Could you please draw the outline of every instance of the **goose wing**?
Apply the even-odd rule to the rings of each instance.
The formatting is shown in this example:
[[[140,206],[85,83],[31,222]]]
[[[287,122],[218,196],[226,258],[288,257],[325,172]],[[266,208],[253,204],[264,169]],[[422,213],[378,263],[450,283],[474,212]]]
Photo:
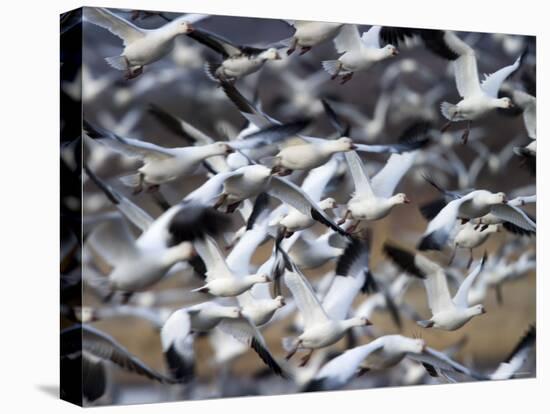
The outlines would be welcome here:
[[[380,34],[382,27],[380,26],[373,26],[367,31],[362,33],[361,40],[365,46],[371,48],[375,48],[377,49],[381,47],[380,42]]]
[[[293,183],[276,176],[272,176],[268,192],[269,194],[290,205],[303,214],[308,216],[343,235],[348,236],[347,232],[340,227],[322,210],[318,206],[308,195]]]
[[[468,308],[469,304],[468,298],[469,292],[479,274],[483,271],[484,266],[487,256],[485,254],[476,267],[464,280],[461,284],[452,301],[458,306],[464,308]]]
[[[366,345],[359,346],[346,351],[323,366],[317,374],[312,382],[308,386],[309,390],[335,389],[343,386],[350,381],[363,361],[372,353],[384,347],[383,337],[375,340]]]
[[[494,98],[498,98],[498,93],[503,82],[511,75],[518,70],[520,66],[522,61],[523,55],[519,56],[514,63],[508,66],[504,67],[493,73],[489,75],[485,75],[483,80],[481,83],[481,89],[488,95]]]
[[[429,223],[427,228],[423,236],[418,245],[418,250],[441,250],[444,246],[455,226],[460,207],[465,202],[474,197],[476,192],[474,191],[465,196],[451,201],[444,207],[438,213]]]
[[[293,266],[293,271],[287,271],[284,275],[284,280],[291,293],[302,316],[304,321],[304,325],[306,330],[317,325],[317,324],[329,321],[329,317],[323,308],[309,282],[296,266]]]
[[[473,96],[481,92],[481,88],[480,84],[475,51],[455,34],[450,32],[446,32],[446,40],[449,47],[459,55],[457,59],[453,62],[456,86],[459,93],[462,98]]]
[[[338,53],[353,52],[359,50],[363,45],[359,33],[357,26],[353,24],[345,24],[342,28],[337,36],[335,37],[334,42],[335,47]]]
[[[84,165],[84,169],[90,178],[100,189],[106,196],[118,209],[125,217],[143,232],[145,232],[152,224],[154,220],[148,213],[118,192],[94,174],[87,165]]]
[[[358,154],[354,151],[348,151],[344,153],[354,184],[356,194],[364,194],[370,197],[374,197],[374,193],[366,171],[365,170],[363,163]]]
[[[488,378],[458,363],[444,353],[428,347],[426,350],[421,353],[407,353],[407,357],[411,359],[422,363],[431,375],[437,375],[437,371],[450,372],[457,372],[477,380],[485,380]]]
[[[506,204],[502,204],[496,205],[491,208],[491,213],[503,220],[511,223],[527,231],[536,232],[536,224],[524,211],[517,207],[508,203]]]
[[[229,41],[216,34],[202,30],[196,29],[186,35],[202,44],[208,47],[221,55],[225,59],[230,57],[237,56],[242,54],[242,50],[238,47],[234,45]]]
[[[141,29],[123,18],[104,8],[86,8],[84,12],[85,19],[97,25],[106,29],[123,40],[125,46],[126,46],[137,40],[141,39],[145,36],[145,32]]]
[[[167,377],[157,372],[148,366],[124,347],[108,334],[86,325],[82,325],[82,350],[93,355],[98,358],[110,361],[123,369],[162,383],[170,383],[168,384],[178,383],[179,381]]]
[[[493,380],[500,380],[513,378],[521,368],[524,365],[536,344],[536,329],[533,324],[520,340],[509,356],[504,362],[500,363],[496,370],[489,376]]]
[[[204,262],[207,270],[206,275],[207,277],[206,281],[209,282],[216,279],[227,278],[232,278],[234,277],[228,266],[220,249],[216,242],[212,237],[205,235],[204,238],[196,239],[193,244],[197,252]]]
[[[378,197],[383,197],[387,198],[392,196],[398,184],[414,163],[417,153],[417,151],[400,154],[392,154],[384,166],[372,179],[371,185],[374,192]]]
[[[184,381],[190,380],[194,372],[195,358],[193,346],[194,340],[193,335],[191,335],[191,323],[189,314],[186,309],[180,309],[173,312],[163,325],[160,334],[162,347],[166,362],[172,377]]]
[[[87,242],[92,248],[97,253],[113,267],[123,259],[137,257],[139,253],[135,243],[135,240],[126,222],[120,217],[115,219],[106,221],[98,225],[88,237]]]
[[[263,337],[257,327],[246,317],[242,317],[237,319],[224,319],[218,326],[222,331],[232,336],[240,342],[245,344],[254,350],[266,365],[276,374],[280,376],[284,376],[283,370],[271,354]]]

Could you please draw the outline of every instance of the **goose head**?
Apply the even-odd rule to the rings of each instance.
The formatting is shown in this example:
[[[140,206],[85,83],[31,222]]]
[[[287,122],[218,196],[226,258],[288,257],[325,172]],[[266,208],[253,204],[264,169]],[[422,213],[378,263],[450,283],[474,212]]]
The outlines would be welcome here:
[[[249,281],[255,283],[253,284],[262,283],[268,283],[271,281],[270,277],[266,274],[256,274],[254,275],[250,275],[248,278]]]
[[[398,193],[392,197],[392,200],[395,205],[400,204],[408,204],[411,202],[409,198],[403,193]]]
[[[365,317],[354,317],[343,321],[348,328],[357,327],[373,325],[371,321]]]
[[[281,57],[277,49],[275,48],[269,48],[261,53],[260,55],[263,59],[268,60],[279,60],[282,58]]]
[[[329,147],[332,152],[345,152],[350,151],[356,149],[356,147],[353,142],[351,138],[347,137],[342,137],[338,139],[333,141],[326,141],[325,145]]]
[[[398,49],[394,46],[390,44],[387,45],[382,48],[386,56],[395,56],[399,54],[399,53]]]
[[[324,210],[333,209],[337,207],[337,204],[333,197],[329,197],[325,199],[321,201],[320,201],[318,205],[320,209]]]
[[[512,101],[509,97],[503,97],[494,100],[495,106],[498,108],[503,108],[503,109],[515,107]]]
[[[276,301],[277,308],[281,308],[286,305],[286,301],[284,297],[281,294],[274,299],[275,303]]]
[[[215,155],[224,155],[234,153],[235,151],[229,144],[222,142],[217,142],[213,144],[212,143],[212,148]]]
[[[487,313],[483,305],[482,304],[478,304],[467,309],[469,315],[473,317],[474,316],[476,316]]]
[[[171,23],[167,23],[172,27],[175,35],[183,34],[187,34],[193,31],[194,30],[191,24],[187,22],[184,18],[174,19]]]

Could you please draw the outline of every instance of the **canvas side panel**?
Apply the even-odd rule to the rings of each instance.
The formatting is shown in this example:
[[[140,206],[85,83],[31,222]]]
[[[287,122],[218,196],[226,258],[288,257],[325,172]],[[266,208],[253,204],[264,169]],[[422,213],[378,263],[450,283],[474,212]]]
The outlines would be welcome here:
[[[60,174],[60,287],[60,327],[61,331],[60,346],[60,398],[70,402],[82,406],[83,400],[82,340],[81,327],[75,311],[81,307],[82,300],[81,237],[82,198],[81,165],[82,143],[81,136],[82,116],[81,87],[82,43],[82,8],[63,13],[60,19]]]

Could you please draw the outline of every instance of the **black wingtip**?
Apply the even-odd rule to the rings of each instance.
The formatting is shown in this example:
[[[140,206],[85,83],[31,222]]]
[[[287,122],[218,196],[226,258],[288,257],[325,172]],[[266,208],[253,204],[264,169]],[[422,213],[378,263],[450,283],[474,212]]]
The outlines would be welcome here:
[[[253,207],[252,211],[247,221],[246,230],[251,230],[254,226],[257,220],[262,213],[268,207],[269,203],[269,196],[266,192],[262,192],[257,196],[255,201]]]
[[[112,191],[110,187],[97,176],[91,170],[86,163],[82,166],[88,176],[113,204],[118,205],[120,201],[119,197]]]
[[[443,246],[441,242],[439,242],[438,238],[435,232],[433,232],[421,238],[417,246],[417,249],[421,251],[434,250],[442,250]]]
[[[506,362],[510,362],[515,355],[521,350],[525,348],[534,346],[536,343],[536,325],[531,325],[527,331],[517,344],[515,347],[505,360]]]
[[[228,216],[214,209],[209,207],[190,205],[183,205],[179,211],[173,217],[169,225],[169,232],[172,238],[172,245],[178,244],[184,241],[193,241],[206,235],[215,236],[223,232],[230,226],[231,220]]]
[[[326,219],[323,215],[314,208],[312,207],[310,210],[311,217],[315,220],[319,222],[332,229],[343,236],[347,237],[351,240],[353,240],[353,236],[344,230],[339,226]]]
[[[370,270],[369,270],[365,272],[365,280],[363,285],[361,288],[361,292],[364,294],[372,294],[380,291],[380,289],[379,285],[374,276]]]
[[[439,213],[447,204],[444,198],[439,198],[424,204],[420,205],[419,210],[421,214],[425,219],[429,221],[435,218]]]
[[[325,378],[320,378],[318,379],[314,379],[309,382],[301,391],[304,392],[315,392],[324,391],[325,389],[325,385],[326,381]]]
[[[274,359],[267,349],[255,338],[252,338],[250,346],[258,355],[262,360],[276,375],[286,378],[286,375],[278,363]]]
[[[194,361],[186,361],[180,357],[178,353],[175,349],[174,345],[171,345],[164,353],[165,358],[171,377],[175,380],[183,383],[188,382],[194,377],[195,367]]]
[[[364,267],[368,267],[368,255],[369,247],[368,242],[363,241],[359,239],[352,237],[350,244],[349,242],[344,251],[339,257],[336,265],[335,274],[342,276],[348,276],[350,269],[355,262],[362,257],[364,257]]]
[[[385,243],[383,249],[384,253],[400,268],[404,271],[418,278],[425,279],[426,275],[416,266],[415,262],[415,258],[414,254],[389,243]]]

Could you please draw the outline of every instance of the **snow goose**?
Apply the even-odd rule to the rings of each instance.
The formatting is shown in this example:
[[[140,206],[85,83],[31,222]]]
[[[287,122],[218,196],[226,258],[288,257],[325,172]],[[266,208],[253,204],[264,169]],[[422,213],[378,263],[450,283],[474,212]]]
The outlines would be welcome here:
[[[234,150],[227,143],[217,142],[200,146],[175,148],[167,148],[144,141],[120,136],[92,125],[85,121],[85,131],[91,138],[98,139],[115,150],[126,155],[138,157],[142,160],[143,164],[136,173],[121,178],[123,183],[134,188],[135,193],[141,192],[144,186],[153,187],[169,182],[193,173],[198,167],[202,161],[209,157],[228,154]]]
[[[410,338],[399,335],[387,335],[378,338],[367,344],[350,349],[330,361],[321,368],[315,377],[306,387],[306,391],[332,390],[341,388],[351,381],[355,375],[361,375],[370,370],[382,370],[395,366],[406,358],[425,364],[431,364],[441,370],[458,372],[472,378],[480,379],[484,377],[454,361],[443,353],[428,347],[423,339]]]
[[[470,307],[468,301],[468,293],[475,280],[484,267],[485,256],[476,267],[464,280],[453,298],[451,298],[445,272],[443,268],[420,254],[414,254],[386,243],[383,249],[393,262],[409,274],[423,280],[425,285],[430,309],[432,313],[431,319],[416,322],[425,329],[433,327],[450,331],[459,329],[475,316],[485,313],[485,309],[481,304]]]
[[[182,373],[185,379],[189,377],[190,367],[193,349],[192,344],[193,338],[192,334],[196,332],[208,332],[216,327],[253,349],[269,368],[278,375],[283,375],[283,371],[269,351],[261,334],[248,318],[243,315],[240,307],[228,306],[222,306],[213,302],[206,302],[187,308],[183,308],[174,312],[166,322],[161,331],[161,340],[168,365],[173,373],[177,374]]]
[[[210,63],[206,65],[207,74],[214,80],[233,81],[247,75],[258,71],[267,61],[282,59],[276,47],[263,48],[247,46],[238,46],[233,44],[229,41],[220,37],[219,35],[201,30],[195,30],[187,35],[221,55],[222,61],[218,63]]]
[[[331,76],[331,80],[341,76],[341,84],[348,82],[356,71],[368,69],[375,63],[387,58],[398,54],[397,48],[392,45],[381,46],[379,37],[381,26],[373,26],[367,31],[360,36],[357,25],[344,25],[334,40],[334,42],[337,52],[343,54],[336,60],[329,60],[321,62],[323,67]]]
[[[448,34],[449,46],[460,55],[454,62],[455,78],[457,89],[462,99],[456,105],[444,101],[441,105],[441,111],[444,117],[448,119],[448,123],[442,127],[442,131],[446,130],[454,121],[467,121],[467,128],[462,137],[463,143],[467,142],[472,122],[483,117],[492,110],[499,108],[509,108],[513,106],[511,99],[507,97],[498,98],[498,93],[503,81],[520,67],[523,55],[519,57],[513,64],[502,68],[490,75],[486,75],[484,79],[480,84],[476,58],[474,50],[455,35]]]
[[[523,55],[518,58],[514,63],[499,70],[490,75],[486,75],[484,79],[480,84],[476,57],[474,49],[461,39],[454,33],[450,31],[427,29],[393,28],[385,27],[380,31],[380,37],[385,41],[396,45],[408,38],[419,37],[430,51],[443,58],[453,62],[454,72],[457,90],[462,98],[456,105],[444,101],[441,105],[442,115],[449,120],[442,128],[442,132],[449,128],[453,122],[464,121],[468,122],[467,128],[462,137],[463,142],[467,142],[472,121],[481,118],[491,111],[498,108],[509,108],[513,106],[512,100],[507,97],[498,98],[498,92],[503,82],[518,69],[521,64]]]
[[[309,169],[317,167],[325,163],[333,154],[348,151],[352,149],[362,152],[385,153],[400,153],[415,150],[427,144],[428,140],[424,139],[412,140],[404,140],[395,144],[381,145],[356,144],[349,137],[344,136],[345,128],[337,128],[341,136],[338,140],[329,140],[311,136],[297,135],[304,143],[283,149],[279,155],[272,158],[273,167],[276,172],[289,174],[293,169]],[[227,96],[237,107],[241,113],[251,124],[260,129],[273,124],[280,124],[280,122],[266,114],[242,95],[233,85],[223,81],[221,86]],[[342,123],[329,105],[325,101],[324,108],[332,123]],[[301,157],[295,156],[299,152]]]
[[[115,191],[86,168],[88,174],[99,187],[106,193],[109,198],[121,211],[124,215],[143,232],[136,240],[126,223],[122,219],[107,221],[97,226],[87,239],[87,244],[113,267],[107,280],[111,294],[118,290],[128,293],[146,289],[161,279],[172,266],[178,262],[187,260],[192,257],[192,247],[190,243],[182,242],[170,246],[157,240],[153,243],[148,242],[149,235],[154,232],[158,225],[147,213]]]
[[[315,22],[311,21],[285,20],[288,24],[295,28],[295,32],[290,40],[290,44],[287,50],[287,55],[291,55],[295,51],[297,47],[301,47],[300,56],[311,50],[315,46],[335,36],[344,25],[341,23]]]
[[[491,212],[473,221],[477,223],[477,227],[483,230],[492,225],[497,225],[501,224],[504,229],[513,234],[531,236],[536,233],[534,229],[526,229],[516,225],[512,222],[510,222],[499,216]],[[531,196],[525,196],[517,197],[508,201],[507,205],[511,206],[519,210],[519,207],[527,204],[536,202],[536,195]],[[524,213],[527,218],[534,224],[536,220],[528,214]]]
[[[204,19],[205,15],[190,15],[180,17],[157,29],[149,30],[139,28],[132,23],[104,8],[87,8],[84,12],[85,20],[106,29],[123,40],[124,49],[121,55],[106,58],[107,63],[117,70],[125,71],[125,79],[132,79],[140,75],[143,71],[143,67],[162,58],[171,51],[175,37],[182,34],[189,34],[193,29],[191,24]]]
[[[241,307],[243,315],[247,316],[255,326],[261,326],[266,324],[270,321],[277,310],[283,307],[286,303],[284,297],[280,295],[272,298],[267,291],[269,289],[259,289],[263,286],[254,285],[252,289],[244,292],[236,297],[237,301]],[[258,218],[258,225],[246,224],[253,227],[247,230],[235,246],[227,258],[227,264],[229,268],[237,278],[248,275],[252,257],[258,246],[265,241],[267,234],[267,218]]]
[[[370,321],[362,317],[345,318],[351,307],[354,295],[347,295],[339,297],[332,307],[332,314],[328,314],[321,304],[309,282],[285,252],[280,250],[285,261],[285,265],[288,271],[284,275],[284,281],[292,294],[303,319],[304,331],[296,338],[283,338],[283,345],[289,352],[286,357],[287,361],[300,349],[310,350],[300,364],[305,366],[315,349],[322,348],[333,344],[345,336],[348,331],[355,327],[370,325]]]
[[[343,235],[347,236],[346,231],[339,227],[324,211],[320,209],[314,201],[296,185],[280,177],[274,176],[270,168],[257,164],[242,167],[234,171],[223,174],[218,174],[186,198],[190,200],[195,199],[211,206],[214,199],[214,208],[226,206],[228,212],[234,211],[243,200],[256,196],[264,191],[306,215],[310,216],[315,220],[333,229]]]
[[[236,277],[229,268],[215,240],[207,235],[202,238],[198,238],[193,244],[197,252],[203,261],[206,267],[206,284],[192,291],[208,293],[215,296],[226,297],[231,297],[239,295],[250,289],[254,285],[258,283],[266,283],[270,282],[268,275],[264,274],[243,275]]]
[[[451,265],[455,256],[456,251],[458,248],[469,249],[470,255],[469,260],[466,267],[469,268],[473,260],[473,249],[480,246],[486,242],[491,235],[500,231],[500,226],[495,224],[489,225],[482,228],[470,222],[461,225],[452,242],[453,246],[453,252],[448,265]]]
[[[502,380],[514,378],[518,376],[523,376],[527,373],[520,373],[519,371],[526,362],[536,345],[536,329],[534,325],[532,325],[520,340],[514,349],[505,361],[500,364],[497,368],[490,376],[490,380]]]
[[[523,147],[514,147],[513,152],[519,157],[521,161],[521,165],[525,167],[529,172],[532,176],[536,176],[536,140],[533,140],[527,145]]]
[[[336,172],[339,162],[335,159],[331,159],[326,163],[310,171],[304,180],[301,188],[305,194],[309,195],[312,201],[316,202],[319,208],[324,211],[335,208],[337,202],[331,197],[321,199],[327,185]],[[293,234],[297,230],[303,230],[312,226],[316,221],[309,215],[305,215],[294,208],[290,207],[283,213],[282,217],[278,217],[269,224],[273,225],[277,224],[283,229],[286,238]]]
[[[348,219],[356,220],[357,222],[361,220],[370,221],[378,220],[387,216],[396,205],[410,202],[405,193],[392,194],[401,179],[412,165],[415,157],[415,152],[403,154],[392,154],[383,169],[372,179],[372,184],[367,175],[362,162],[356,152],[348,152],[345,155],[353,179],[355,190],[353,196],[347,204],[347,209],[343,217],[339,223],[341,224]]]
[[[461,219],[462,223],[485,216],[490,213],[500,221],[509,223],[508,227],[514,226],[525,231],[536,231],[536,224],[522,209],[508,203],[505,193],[492,193],[486,190],[476,190],[470,191],[463,195],[461,193],[442,190],[452,201],[447,202],[443,198],[421,209],[422,213],[431,220],[423,236],[418,245],[419,250],[442,250],[456,224],[456,219]]]

